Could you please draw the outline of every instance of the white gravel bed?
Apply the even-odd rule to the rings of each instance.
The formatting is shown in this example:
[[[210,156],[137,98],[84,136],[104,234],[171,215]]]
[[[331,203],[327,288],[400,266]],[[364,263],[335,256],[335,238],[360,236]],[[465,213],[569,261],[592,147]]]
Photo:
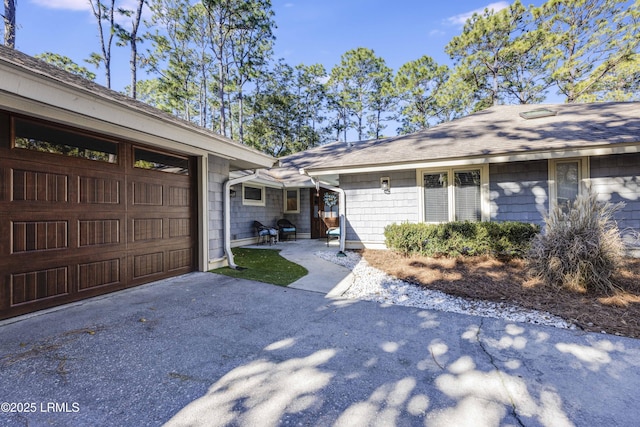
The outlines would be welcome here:
[[[354,279],[353,284],[342,296],[348,298],[357,299],[429,309],[496,318],[517,322],[523,322],[569,329],[575,329],[575,325],[571,324],[560,318],[549,313],[527,309],[511,304],[472,300],[448,295],[440,291],[424,289],[410,283],[395,278],[371,266],[357,252],[345,251],[346,257],[337,257],[335,251],[319,251],[314,254],[323,259],[348,268],[353,271]]]

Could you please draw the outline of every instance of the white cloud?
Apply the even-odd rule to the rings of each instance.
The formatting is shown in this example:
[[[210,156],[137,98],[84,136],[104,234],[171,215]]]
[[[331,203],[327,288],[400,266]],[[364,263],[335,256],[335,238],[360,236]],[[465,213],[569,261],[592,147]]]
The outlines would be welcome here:
[[[30,0],[35,4],[46,8],[53,9],[73,10],[76,11],[90,10],[90,6],[88,0]]]
[[[50,9],[57,9],[77,11],[91,11],[89,0],[31,0],[32,3]],[[116,3],[116,8],[122,8],[131,10],[135,10],[138,2],[135,0],[124,0]]]
[[[509,7],[509,3],[505,1],[500,1],[498,2],[491,3],[483,7],[447,18],[446,22],[452,25],[463,26],[468,19],[472,17],[474,13],[481,14],[483,13],[485,9],[494,10],[492,11],[496,12]]]
[[[62,10],[77,11],[85,11],[90,12],[92,11],[89,0],[31,0],[32,3],[45,8]],[[121,0],[116,3],[116,8],[121,8],[133,11],[136,11],[138,0]],[[129,25],[133,18],[116,14],[115,19],[118,23],[125,26]],[[148,7],[144,5],[143,10],[143,19],[148,19],[150,14]]]

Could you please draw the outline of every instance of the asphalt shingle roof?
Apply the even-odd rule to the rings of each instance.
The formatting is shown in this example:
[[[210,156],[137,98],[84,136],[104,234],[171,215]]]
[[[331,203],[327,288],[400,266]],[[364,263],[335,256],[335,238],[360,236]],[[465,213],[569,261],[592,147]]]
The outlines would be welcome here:
[[[283,158],[280,163],[284,167],[304,168],[311,171],[409,163],[476,157],[488,157],[507,154],[543,152],[630,143],[640,144],[640,102],[608,103],[535,105],[516,105],[496,106],[457,120],[426,129],[416,133],[377,140],[355,142],[350,146],[342,142],[332,143]],[[544,108],[554,111],[556,115],[526,120],[519,113]]]

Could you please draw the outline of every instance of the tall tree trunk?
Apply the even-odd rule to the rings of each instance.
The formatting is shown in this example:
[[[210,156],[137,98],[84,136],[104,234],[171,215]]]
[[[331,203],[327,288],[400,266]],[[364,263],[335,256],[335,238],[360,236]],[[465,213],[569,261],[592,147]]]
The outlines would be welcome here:
[[[105,67],[105,83],[107,88],[111,87],[110,65],[111,57],[111,48],[112,42],[115,32],[115,0],[110,1],[111,6],[107,7],[102,4],[101,0],[89,0],[93,14],[97,21],[102,53],[102,57],[96,59],[95,65],[98,66],[101,61]],[[106,42],[104,32],[101,22],[107,18],[109,25],[109,36]]]
[[[243,119],[244,121],[243,112],[243,94],[242,90],[239,90],[238,95],[238,126],[239,138],[239,142],[244,143],[244,136]]]
[[[225,132],[225,136],[227,136],[233,139],[234,137],[233,121],[232,112],[232,107],[231,93],[226,93],[227,98],[227,102],[229,114],[229,118],[227,122],[226,120],[224,121],[228,123],[227,125],[229,129],[229,133],[227,135]]]
[[[131,37],[130,41],[131,49],[130,63],[131,79],[130,96],[135,99],[137,96],[137,34],[141,18],[142,10],[144,4],[144,0],[138,0],[137,8],[132,26],[130,37]]]
[[[16,17],[15,0],[4,0],[4,44],[6,47],[14,49],[15,47],[16,21]]]

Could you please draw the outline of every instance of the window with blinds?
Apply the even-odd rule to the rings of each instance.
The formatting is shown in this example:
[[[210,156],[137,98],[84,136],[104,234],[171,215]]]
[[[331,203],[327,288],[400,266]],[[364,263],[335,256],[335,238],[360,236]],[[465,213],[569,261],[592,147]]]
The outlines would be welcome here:
[[[431,171],[423,173],[424,215],[424,221],[436,223],[451,221],[482,221],[482,206],[481,169],[463,170],[449,169],[441,171]]]
[[[455,221],[481,221],[481,199],[480,170],[473,170],[471,171],[464,171],[454,172],[454,177],[455,185],[453,190],[455,199]]]
[[[448,172],[440,173],[425,173],[423,177],[424,181],[425,222],[445,222],[449,220],[448,195]]]

